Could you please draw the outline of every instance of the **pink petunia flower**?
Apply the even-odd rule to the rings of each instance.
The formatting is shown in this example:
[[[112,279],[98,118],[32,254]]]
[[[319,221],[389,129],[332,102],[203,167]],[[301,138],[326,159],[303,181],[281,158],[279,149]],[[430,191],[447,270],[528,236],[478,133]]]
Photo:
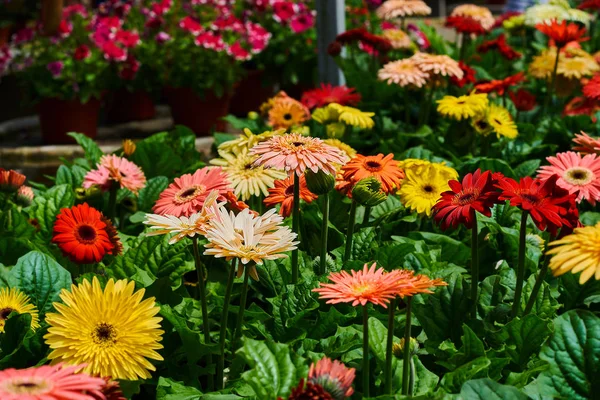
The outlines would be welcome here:
[[[297,12],[298,8],[296,4],[290,1],[277,1],[272,4],[273,10],[273,18],[278,22],[286,24]]]
[[[312,13],[309,11],[304,13],[295,15],[291,18],[290,27],[294,33],[300,33],[304,32],[313,27],[315,23],[315,19]]]

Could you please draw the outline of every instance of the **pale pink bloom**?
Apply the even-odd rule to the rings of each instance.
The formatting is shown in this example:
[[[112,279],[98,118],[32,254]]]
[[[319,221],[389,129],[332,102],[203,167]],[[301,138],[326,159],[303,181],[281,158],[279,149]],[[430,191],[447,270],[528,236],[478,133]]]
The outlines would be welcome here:
[[[350,397],[354,392],[352,385],[355,378],[355,368],[348,368],[341,362],[337,360],[332,360],[327,357],[324,357],[315,363],[311,364],[308,375],[308,381],[318,385],[325,389],[330,394],[333,392],[337,394],[342,398]]]
[[[459,66],[458,62],[446,55],[437,55],[426,53],[418,52],[409,58],[423,71],[429,73],[432,75],[439,75],[458,78],[456,79],[462,79],[464,74],[462,70]]]
[[[219,194],[219,200],[225,200],[224,196],[228,191],[232,191],[227,176],[220,167],[212,168],[206,167],[196,171],[194,174],[187,174],[175,179],[173,183],[161,193],[158,200],[153,208],[154,213],[162,215],[172,215],[177,217],[184,216],[189,217],[193,214],[202,210],[203,205],[211,191],[216,190]]]
[[[595,154],[600,155],[600,138],[596,138],[592,137],[585,133],[582,130],[580,134],[575,134],[575,138],[573,140],[578,146],[573,148],[573,150],[577,151],[583,154]]]
[[[30,205],[32,202],[34,197],[34,193],[31,187],[23,185],[17,190],[17,201],[21,204],[25,205],[26,206]]]
[[[19,370],[11,368],[0,371],[0,399],[5,400],[93,400],[106,398],[101,391],[105,384],[105,379],[92,377],[84,373],[75,373],[86,365],[74,366],[65,366],[61,363],[53,366],[46,365]]]
[[[342,151],[332,146],[325,144],[321,139],[304,136],[298,133],[292,133],[273,137],[254,146],[251,150],[251,154],[259,155],[259,157],[255,162],[256,165],[261,165],[268,168],[282,169],[289,173],[293,172],[301,177],[307,168],[316,173],[320,170],[333,175],[337,174],[335,165],[341,165],[345,164],[346,156]]]
[[[570,194],[577,194],[577,202],[581,202],[584,199],[594,206],[600,199],[600,158],[595,154],[590,154],[583,156],[574,152],[571,151],[563,153],[559,153],[554,157],[546,157],[551,166],[542,166],[537,173],[540,179],[546,180],[554,175],[558,175],[557,185],[562,188],[568,190]]]
[[[106,191],[110,190],[112,183],[117,182],[121,188],[127,189],[136,194],[145,187],[146,181],[145,175],[137,165],[127,159],[113,155],[103,155],[98,165],[96,170],[89,171],[84,178],[83,187],[88,188],[95,185],[99,186],[102,190]]]

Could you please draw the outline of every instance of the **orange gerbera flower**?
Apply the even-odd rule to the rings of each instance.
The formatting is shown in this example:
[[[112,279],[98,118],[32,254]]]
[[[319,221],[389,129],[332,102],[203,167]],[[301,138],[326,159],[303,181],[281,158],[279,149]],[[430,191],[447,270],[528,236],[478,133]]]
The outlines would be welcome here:
[[[405,176],[404,172],[398,167],[398,162],[393,159],[394,155],[391,153],[386,156],[380,154],[373,156],[365,156],[359,154],[342,167],[342,175],[343,181],[338,185],[337,189],[343,192],[347,192],[360,180],[371,176],[377,178],[382,184],[382,190],[387,194],[393,193],[400,187],[401,181]]]
[[[426,293],[428,294],[433,293],[432,290],[434,287],[443,286],[449,285],[440,278],[432,279],[425,275],[418,275],[413,277],[411,282],[412,288],[409,288],[410,294],[406,294],[412,296],[418,294],[422,294]]]
[[[14,192],[18,190],[23,184],[26,178],[25,175],[19,173],[13,170],[6,170],[0,167],[0,191],[10,192]]]
[[[269,196],[263,202],[268,206],[274,206],[281,203],[281,207],[279,212],[281,216],[286,217],[291,215],[294,203],[293,193],[294,187],[294,176],[292,175],[287,178],[282,180],[277,180],[274,182],[275,186],[274,188],[269,188]],[[319,197],[313,193],[308,189],[304,175],[300,176],[300,198],[306,202],[310,203]]]
[[[268,113],[269,124],[275,129],[288,129],[294,126],[299,126],[310,118],[310,111],[304,104],[290,97],[285,92],[281,91],[271,99],[270,98]]]
[[[563,48],[569,43],[574,41],[579,42],[585,40],[583,36],[587,30],[583,27],[581,27],[575,23],[568,23],[564,19],[560,24],[555,20],[553,20],[549,23],[537,24],[536,29],[543,33],[555,42],[557,48]]]

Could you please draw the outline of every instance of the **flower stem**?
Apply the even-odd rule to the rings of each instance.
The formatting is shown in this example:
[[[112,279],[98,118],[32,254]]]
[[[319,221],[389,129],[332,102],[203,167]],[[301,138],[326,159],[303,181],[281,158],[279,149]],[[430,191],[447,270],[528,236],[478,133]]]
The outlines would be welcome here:
[[[478,227],[477,216],[476,211],[472,210],[474,222],[472,227],[471,244],[471,298],[472,306],[471,317],[476,318],[477,314],[478,292],[479,270],[479,263],[478,240]]]
[[[368,309],[366,303],[363,307],[363,397],[369,397],[369,380],[370,376],[369,365],[369,343],[368,320]]]
[[[192,238],[192,244],[198,281],[199,295],[199,300],[201,304],[202,319],[205,342],[207,346],[211,341],[207,305],[205,282],[204,269],[200,259],[200,255],[197,236]],[[214,387],[214,376],[211,374],[208,375],[208,385],[209,391],[212,391]],[[212,355],[208,352],[207,359],[207,364],[208,366],[212,365]]]
[[[220,356],[218,360],[217,371],[216,369],[218,389],[224,389],[224,380],[225,348],[226,335],[230,302],[236,267],[237,263],[237,259],[234,259],[231,264],[227,282],[221,319],[219,342]]]
[[[404,96],[404,106],[405,118],[405,122],[407,125],[410,124],[410,108],[409,104],[410,104],[409,94],[407,89],[404,89],[403,98]]]
[[[242,334],[242,328],[248,290],[249,280],[248,265],[245,266],[243,266],[244,270],[244,277],[241,295],[238,315],[236,327],[233,344],[235,347]]]
[[[329,193],[322,194],[323,201],[322,206],[322,211],[323,217],[321,233],[321,249],[319,267],[318,275],[323,275],[326,271],[326,260],[327,256],[328,236],[329,207]]]
[[[112,221],[114,225],[116,225],[115,216],[116,216],[116,212],[117,192],[118,188],[116,185],[112,185],[109,191],[109,200],[107,212],[107,217]]]
[[[298,235],[299,233],[300,192],[300,178],[295,172],[294,175],[293,205],[292,224],[292,231]],[[296,249],[292,251],[292,284],[298,284],[299,268],[298,262],[299,258],[299,251],[297,247]]]
[[[546,276],[548,269],[548,258],[546,257],[542,263],[540,271],[536,279],[536,281],[529,298],[524,311],[523,316],[526,316],[532,309],[542,284]]]
[[[414,357],[411,357],[410,362],[410,371],[409,388],[409,392],[412,397],[412,393],[414,393],[414,388],[416,372],[415,368]]]
[[[403,362],[402,385],[402,395],[409,395],[409,387],[410,379],[409,375],[410,371],[410,362],[411,354],[410,350],[411,328],[411,319],[412,311],[411,307],[412,301],[412,297],[407,295],[406,300],[406,321],[403,352]]]
[[[388,312],[388,319],[386,351],[386,359],[384,379],[385,379],[385,385],[384,394],[392,395],[392,366],[393,352],[394,322],[394,317],[396,305],[396,299],[391,299]]]
[[[554,90],[556,78],[557,71],[560,55],[560,50],[561,49],[557,48],[557,55],[556,57],[552,75],[548,87],[548,91],[545,99],[544,106],[544,113],[547,113],[551,98],[552,98]]]
[[[352,246],[353,237],[355,221],[356,217],[356,212],[357,204],[354,199],[351,204],[350,212],[349,216],[347,232],[346,244],[344,256],[344,263],[350,259]]]
[[[364,214],[363,218],[362,225],[364,225],[368,224],[372,207],[370,206],[365,206]]]
[[[518,314],[520,310],[520,305],[521,297],[523,286],[525,270],[525,263],[526,241],[526,228],[528,215],[527,211],[523,210],[522,214],[520,230],[519,245],[518,261],[517,270],[517,278],[515,290],[515,295],[512,310],[512,318],[515,318]]]

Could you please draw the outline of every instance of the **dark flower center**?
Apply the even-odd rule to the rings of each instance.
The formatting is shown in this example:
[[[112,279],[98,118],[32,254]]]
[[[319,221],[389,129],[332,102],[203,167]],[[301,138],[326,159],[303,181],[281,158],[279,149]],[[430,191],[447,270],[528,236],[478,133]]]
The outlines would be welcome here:
[[[290,113],[286,113],[283,115],[283,119],[287,121],[291,120],[292,119],[292,115]]]
[[[175,195],[175,203],[180,204],[185,203],[192,200],[198,196],[207,189],[202,185],[193,185],[183,189]]]
[[[293,196],[294,187],[295,186],[291,185],[287,187],[286,186],[285,192],[284,192],[286,196]]]
[[[502,125],[502,122],[500,121],[496,118],[495,117],[494,122],[498,124],[498,125]]]
[[[454,199],[454,204],[457,204],[462,206],[472,204],[477,198],[478,197],[478,193],[472,192],[462,192],[458,194],[457,194]]]
[[[434,190],[434,189],[431,185],[427,185],[423,187],[423,190],[428,193],[432,193]]]
[[[9,307],[7,307],[0,310],[0,320],[6,320],[11,313],[11,312],[15,310]]]
[[[38,384],[37,384],[33,382],[19,382],[21,383],[17,383],[15,386],[23,388],[31,388],[38,387]]]
[[[191,197],[196,191],[196,189],[194,188],[190,188],[184,191],[184,192],[180,194],[180,197],[185,198]]]
[[[293,142],[292,145],[296,147],[300,147],[304,145],[304,143],[300,142]]]
[[[113,325],[105,323],[99,323],[96,327],[92,333],[92,338],[95,344],[116,344],[116,331]]]
[[[380,162],[372,160],[369,160],[364,163],[365,168],[370,171],[377,171],[381,170],[382,166]]]
[[[77,230],[77,235],[80,242],[87,243],[93,243],[95,240],[97,236],[96,229],[93,227],[89,225],[80,225]]]
[[[533,204],[537,204],[539,203],[541,199],[536,195],[528,193],[522,193],[520,196],[527,201]]]
[[[484,130],[488,128],[488,123],[482,120],[478,121],[476,123],[477,128],[481,129],[479,130]]]

